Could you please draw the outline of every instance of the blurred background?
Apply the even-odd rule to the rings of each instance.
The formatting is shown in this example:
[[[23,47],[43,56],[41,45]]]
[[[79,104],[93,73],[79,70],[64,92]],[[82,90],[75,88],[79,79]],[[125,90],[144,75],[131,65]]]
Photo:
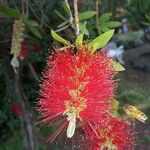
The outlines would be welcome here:
[[[51,50],[62,46],[51,38],[50,31],[52,29],[66,39],[74,42],[75,35],[74,26],[74,17],[73,0],[0,0],[0,100],[0,150],[59,150],[57,143],[51,144],[46,142],[47,137],[53,132],[52,128],[43,126],[41,127],[36,125],[37,119],[37,113],[35,110],[37,100],[39,84],[40,75],[46,64],[46,56],[53,51]],[[121,104],[129,104],[134,105],[139,108],[150,118],[150,0],[79,0],[78,4],[79,8],[79,13],[80,31],[85,35],[85,39],[91,39],[111,29],[115,29],[115,34],[110,42],[104,49],[108,49],[108,56],[120,62],[127,70],[116,75],[119,80],[119,85],[116,92],[117,98]],[[150,150],[150,120],[143,124],[135,120],[135,129],[137,132],[136,144],[137,142],[136,150]]]

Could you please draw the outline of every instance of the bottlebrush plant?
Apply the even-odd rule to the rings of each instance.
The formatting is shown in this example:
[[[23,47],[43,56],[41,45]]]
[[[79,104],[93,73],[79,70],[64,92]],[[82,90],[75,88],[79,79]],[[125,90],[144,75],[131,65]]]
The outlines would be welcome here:
[[[111,38],[115,30],[109,30],[88,43],[83,41],[83,36],[81,33],[77,38],[74,45],[69,42],[61,37],[53,31],[51,31],[52,36],[57,40],[65,45],[63,48],[58,49],[53,54],[48,56],[47,62],[47,66],[44,72],[40,85],[39,98],[37,110],[39,111],[39,116],[40,120],[37,124],[46,124],[50,126],[54,126],[56,130],[54,134],[47,140],[51,142],[58,136],[61,136],[64,131],[68,139],[69,138],[73,138],[75,136],[78,129],[82,129],[83,138],[77,140],[82,141],[80,145],[80,149],[87,149],[88,144],[88,150],[106,150],[132,150],[134,146],[134,132],[129,123],[118,117],[117,113],[118,101],[114,100],[115,96],[115,90],[117,86],[117,82],[113,78],[115,74],[119,71],[123,71],[124,67],[119,64],[106,56],[108,55],[104,52],[96,52],[96,50],[102,48]]]

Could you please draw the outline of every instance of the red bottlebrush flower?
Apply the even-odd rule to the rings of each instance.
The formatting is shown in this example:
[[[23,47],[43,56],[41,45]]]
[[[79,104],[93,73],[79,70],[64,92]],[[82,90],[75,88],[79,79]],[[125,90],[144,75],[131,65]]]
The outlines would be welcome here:
[[[97,127],[98,132],[99,132],[98,136],[94,136],[93,132],[88,132],[89,135],[92,142],[96,144],[89,150],[99,150],[101,148],[103,150],[107,149],[122,150],[133,150],[134,148],[134,132],[129,124],[124,121],[120,119],[114,118],[115,119],[111,119],[109,126],[106,126],[106,127],[102,129],[102,128]]]
[[[19,58],[23,60],[27,58],[29,50],[28,43],[29,42],[23,41],[21,45],[21,50],[19,56]]]
[[[60,129],[54,134],[54,138],[60,132],[67,127],[67,137],[71,138],[74,135],[75,129],[78,126],[88,125],[92,130],[96,130],[93,127],[97,124],[102,127],[106,126],[109,121],[110,115],[109,116],[110,108],[110,100],[114,95],[114,90],[115,84],[113,80],[112,80],[114,73],[112,61],[103,53],[97,53],[93,55],[83,51],[85,49],[81,49],[75,54],[71,54],[72,48],[71,48],[65,52],[60,52],[56,53],[53,57],[49,56],[47,63],[47,67],[44,72],[40,87],[40,95],[38,104],[39,106],[38,111],[41,113],[40,116],[42,119],[40,123],[49,123],[60,124]]]
[[[23,111],[21,105],[17,103],[12,103],[10,107],[11,111],[13,112],[16,117],[20,117],[22,115]]]
[[[112,119],[110,123],[111,127],[110,131],[107,134],[108,137],[111,138],[112,138],[112,144],[116,146],[117,148],[117,150],[133,150],[134,144],[134,132],[129,124],[124,121],[120,119],[119,119],[115,118],[117,119]]]

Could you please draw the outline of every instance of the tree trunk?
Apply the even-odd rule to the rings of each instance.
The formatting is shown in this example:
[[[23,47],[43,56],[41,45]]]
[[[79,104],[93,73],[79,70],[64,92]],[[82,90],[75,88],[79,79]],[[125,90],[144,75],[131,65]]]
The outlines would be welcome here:
[[[20,118],[21,120],[21,127],[23,142],[23,149],[26,150],[38,150],[38,144],[35,132],[35,128],[33,124],[32,114],[31,111],[29,103],[25,94],[23,90],[23,88],[19,79],[19,71],[16,75],[11,65],[10,64],[10,60],[11,60],[8,47],[8,43],[6,43],[7,45],[1,44],[0,47],[1,52],[1,56],[0,61],[1,59],[0,65],[0,69],[4,72],[6,81],[6,89],[7,96],[13,100],[17,101],[21,104],[23,112]]]

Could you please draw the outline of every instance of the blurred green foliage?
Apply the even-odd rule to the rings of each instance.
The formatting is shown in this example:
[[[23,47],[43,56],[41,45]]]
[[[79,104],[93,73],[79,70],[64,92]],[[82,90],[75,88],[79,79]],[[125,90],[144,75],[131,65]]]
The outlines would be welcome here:
[[[22,150],[23,148],[22,141],[20,133],[15,132],[12,137],[8,139],[3,143],[0,144],[0,150]],[[39,145],[39,150],[45,150],[45,144],[44,144],[40,142]]]
[[[142,38],[143,38],[144,34],[144,31],[143,30],[139,30],[137,31],[133,31],[122,34],[121,34],[116,35],[115,39],[116,37],[116,42],[121,43],[125,44],[123,45],[128,45],[130,43],[135,43],[133,44],[140,43]]]
[[[21,150],[22,148],[21,139],[19,135],[17,134],[16,134],[12,137],[14,138],[9,138],[9,139],[5,141],[7,142],[2,143],[0,147],[0,150]]]
[[[117,89],[117,95],[116,95],[118,100],[122,103],[124,104],[139,105],[141,106],[143,104],[149,106],[150,106],[150,94],[149,96],[150,89],[148,88],[146,88],[148,90],[144,90],[146,89],[144,88],[139,87],[136,81],[131,81],[133,82],[127,81],[129,80],[125,77],[125,73],[121,73],[117,78],[119,77],[120,81]]]
[[[16,118],[11,111],[11,110],[10,106],[11,108],[12,99],[10,99],[10,98],[6,96],[6,91],[5,78],[4,74],[0,74],[0,95],[1,99],[0,112],[0,119],[1,117],[0,122],[0,143],[6,140],[8,136],[9,136],[13,133],[16,128],[18,128],[19,123],[19,119]]]

